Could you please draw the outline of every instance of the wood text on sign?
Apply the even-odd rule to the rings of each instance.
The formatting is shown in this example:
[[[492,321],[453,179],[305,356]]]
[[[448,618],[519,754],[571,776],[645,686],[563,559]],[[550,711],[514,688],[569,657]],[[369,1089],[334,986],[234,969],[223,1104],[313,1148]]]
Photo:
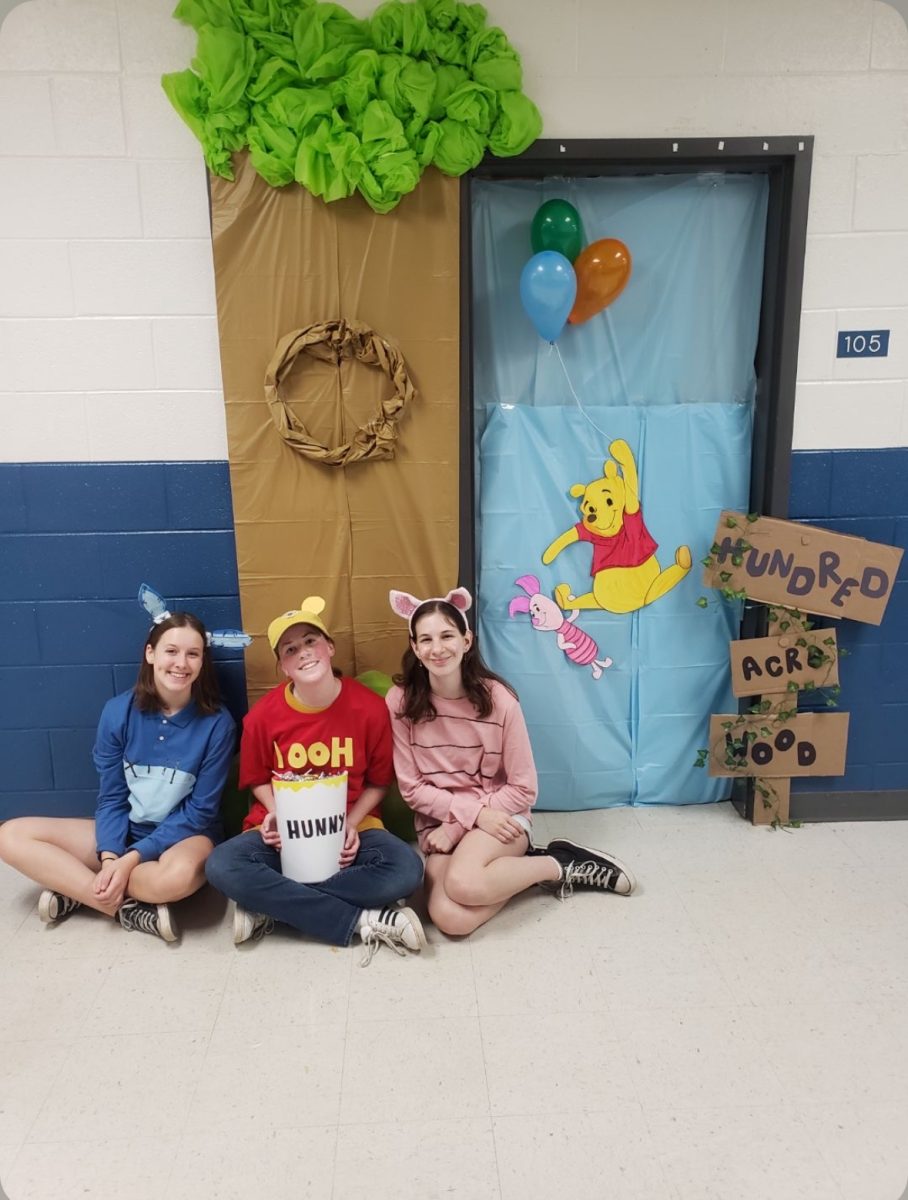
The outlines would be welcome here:
[[[744,514],[726,511],[721,514],[710,556],[710,565],[705,568],[703,580],[710,587],[743,590],[749,598],[771,604],[878,625],[882,620],[903,552],[901,548],[879,544],[817,527],[774,518],[758,517],[749,522]]]
[[[809,685],[817,688],[835,686],[839,683],[836,635],[832,628],[810,631],[795,630],[789,633],[771,637],[732,641],[729,645],[733,694],[737,697],[747,697],[759,694],[772,694],[790,691],[789,684],[795,682],[799,689]]]
[[[797,776],[836,776],[844,774],[849,716],[845,713],[802,713],[783,722],[769,714],[748,715],[742,719],[736,714],[719,714],[711,716],[709,732],[709,775],[714,776],[749,776],[769,778]]]

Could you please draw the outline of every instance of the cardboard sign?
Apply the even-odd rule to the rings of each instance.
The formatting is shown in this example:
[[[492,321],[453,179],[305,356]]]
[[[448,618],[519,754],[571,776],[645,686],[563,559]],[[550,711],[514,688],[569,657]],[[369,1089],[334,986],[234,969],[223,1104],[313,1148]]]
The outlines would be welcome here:
[[[738,714],[713,715],[710,720],[709,743],[709,775],[714,776],[788,777],[793,776],[836,776],[844,774],[849,716],[844,713],[802,713],[782,723],[769,713],[746,716],[740,724]],[[734,758],[735,765],[731,766],[726,762],[727,754]]]
[[[710,555],[714,564],[704,570],[704,583],[711,587],[743,590],[748,597],[766,603],[878,625],[882,620],[903,552],[901,548],[887,546],[795,522],[762,517],[749,522],[743,514],[723,511],[714,540],[719,552]]]
[[[733,692],[736,697],[781,693],[789,690],[789,683],[795,682],[800,690],[811,683],[814,687],[830,687],[838,684],[838,655],[835,630],[830,629],[807,631],[798,630],[772,637],[731,641],[730,646],[731,675]]]

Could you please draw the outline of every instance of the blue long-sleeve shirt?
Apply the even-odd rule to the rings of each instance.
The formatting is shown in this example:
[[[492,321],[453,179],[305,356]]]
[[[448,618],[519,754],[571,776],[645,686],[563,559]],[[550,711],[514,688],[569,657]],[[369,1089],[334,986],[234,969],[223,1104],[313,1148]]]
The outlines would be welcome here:
[[[104,851],[122,855],[127,849],[137,851],[142,861],[155,860],[171,845],[199,833],[219,840],[219,811],[221,796],[236,743],[235,724],[225,708],[210,716],[200,714],[194,702],[172,716],[138,710],[132,689],[108,701],[101,714],[92,757],[101,779],[95,821],[98,854]]]

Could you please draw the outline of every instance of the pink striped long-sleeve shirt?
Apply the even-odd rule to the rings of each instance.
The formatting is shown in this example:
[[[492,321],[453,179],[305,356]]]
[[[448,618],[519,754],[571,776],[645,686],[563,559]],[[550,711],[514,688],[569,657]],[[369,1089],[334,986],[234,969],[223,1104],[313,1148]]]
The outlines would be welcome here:
[[[499,683],[490,681],[493,709],[488,718],[479,718],[469,699],[449,700],[433,695],[437,719],[415,724],[398,715],[402,702],[402,690],[395,686],[387,694],[394,744],[394,766],[399,788],[406,803],[414,810],[416,831],[421,847],[427,831],[445,822],[456,844],[474,824],[483,806],[527,817],[537,797],[537,776],[526,725],[517,699]]]

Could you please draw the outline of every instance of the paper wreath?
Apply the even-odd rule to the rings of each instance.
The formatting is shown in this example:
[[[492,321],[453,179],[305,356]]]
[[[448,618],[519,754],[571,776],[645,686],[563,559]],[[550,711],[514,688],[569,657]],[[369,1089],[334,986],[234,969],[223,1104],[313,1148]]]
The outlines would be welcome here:
[[[138,593],[139,602],[152,619],[153,626],[160,624],[172,615],[163,597],[147,583],[141,583]],[[246,649],[252,642],[251,636],[240,630],[232,629],[206,631],[206,643],[209,647],[214,646]]]
[[[274,424],[282,440],[296,452],[323,465],[337,467],[371,459],[388,459],[394,456],[399,420],[407,404],[415,398],[416,390],[409,376],[403,356],[397,348],[362,323],[337,319],[314,324],[286,335],[278,342],[265,374],[264,390]],[[394,395],[383,400],[375,417],[356,431],[349,442],[331,449],[315,441],[285,403],[280,392],[280,386],[301,353],[339,366],[344,358],[353,358],[365,364],[379,367],[394,385]]]

